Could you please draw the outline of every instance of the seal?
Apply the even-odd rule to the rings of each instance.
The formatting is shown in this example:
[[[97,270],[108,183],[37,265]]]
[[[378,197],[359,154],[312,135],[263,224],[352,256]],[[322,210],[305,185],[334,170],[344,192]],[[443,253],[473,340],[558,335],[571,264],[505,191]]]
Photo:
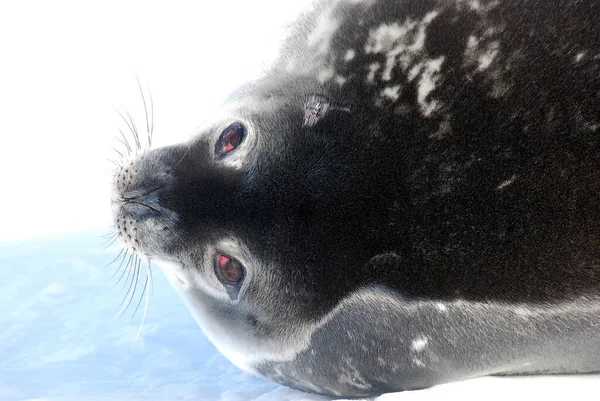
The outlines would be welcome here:
[[[259,78],[234,91],[220,112],[187,142],[144,152],[123,162],[115,174],[113,201],[115,228],[126,247],[160,264],[207,336],[224,355],[240,368],[284,385],[311,392],[339,396],[361,396],[421,388],[482,375],[580,373],[600,371],[600,77],[600,2],[592,0],[535,2],[523,0],[336,0],[320,2],[300,17],[281,49],[281,57]]]

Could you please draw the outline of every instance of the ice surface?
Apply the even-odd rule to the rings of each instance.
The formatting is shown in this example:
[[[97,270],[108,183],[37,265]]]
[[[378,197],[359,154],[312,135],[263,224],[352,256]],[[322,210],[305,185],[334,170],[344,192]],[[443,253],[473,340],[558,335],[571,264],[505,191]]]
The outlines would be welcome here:
[[[63,400],[76,401],[99,400],[123,401],[128,400],[277,401],[281,400],[310,401],[330,399],[284,388],[242,372],[222,357],[206,339],[176,294],[158,269],[154,275],[154,291],[145,323],[138,341],[132,346],[142,315],[140,310],[129,323],[133,307],[121,319],[113,319],[127,288],[115,283],[119,277],[110,278],[116,267],[103,267],[118,253],[118,245],[102,253],[102,233],[91,233],[13,242],[0,243],[0,400]],[[598,400],[600,387],[600,376],[486,378],[451,384],[420,391],[382,395],[377,401],[410,400],[434,400],[557,399]]]

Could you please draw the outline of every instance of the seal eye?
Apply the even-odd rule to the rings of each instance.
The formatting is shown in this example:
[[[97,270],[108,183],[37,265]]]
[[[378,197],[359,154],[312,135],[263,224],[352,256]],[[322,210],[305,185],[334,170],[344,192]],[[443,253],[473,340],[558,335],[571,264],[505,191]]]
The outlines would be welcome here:
[[[215,151],[217,155],[221,156],[231,152],[235,150],[242,143],[245,138],[246,134],[246,130],[245,126],[239,123],[233,123],[226,128],[221,134],[219,139],[217,142]]]
[[[217,275],[221,281],[225,284],[229,285],[234,286],[240,283],[244,277],[244,269],[242,265],[237,261],[229,256],[225,255],[218,255],[216,262],[216,271]]]

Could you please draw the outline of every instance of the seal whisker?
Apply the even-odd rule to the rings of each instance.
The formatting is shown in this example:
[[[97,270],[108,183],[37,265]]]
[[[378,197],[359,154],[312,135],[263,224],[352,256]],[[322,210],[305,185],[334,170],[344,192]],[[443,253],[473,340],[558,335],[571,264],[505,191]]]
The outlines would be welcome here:
[[[148,283],[148,276],[146,276],[146,278],[144,282],[144,286],[141,295],[137,304],[128,322],[131,322],[135,316],[137,312],[138,311],[147,289]],[[145,312],[144,310],[144,314],[145,316]],[[141,326],[140,329],[141,331]]]
[[[121,276],[119,278],[115,284],[115,286],[122,280],[124,275],[127,270],[127,268],[122,266],[124,265],[123,264],[127,258],[127,254],[128,250],[125,250],[125,252],[122,257],[118,267],[117,268],[111,277],[111,279],[120,271],[118,270],[122,270]]]
[[[148,95],[150,99],[150,128],[148,134],[148,145],[150,149],[152,147],[152,143],[154,128],[154,110],[152,93],[148,89]]]
[[[124,154],[115,148],[111,146],[110,148],[118,154],[121,158],[121,160],[123,160],[125,156],[124,155]]]
[[[99,237],[106,239],[106,238],[110,238],[117,237],[117,234],[116,234],[114,225],[111,224],[108,229],[109,231],[105,234],[104,234]]]
[[[184,153],[178,161],[173,165],[173,169],[178,166],[185,157],[189,152],[191,148],[191,146],[188,146],[188,147]]]
[[[116,262],[120,259],[121,259],[121,261],[119,267],[115,270],[107,281],[107,282],[113,279],[119,271],[121,266],[123,262],[126,257],[126,251],[124,247],[115,258],[108,264],[103,267],[105,268]]]
[[[144,311],[142,317],[141,323],[132,345],[133,346],[139,337],[143,328],[147,314],[149,301],[149,297],[150,291],[145,292],[149,281],[151,282],[152,280],[150,262],[148,264],[148,269],[146,278],[144,286],[144,290],[140,298],[140,302],[144,297],[144,292],[146,293]],[[136,313],[139,306],[139,302],[136,308]],[[135,311],[134,314],[135,316]]]
[[[117,137],[114,138],[116,138],[123,144],[126,146],[127,152],[127,156],[131,155],[132,149],[125,135],[121,129],[118,129],[123,139],[124,140],[122,140]]]
[[[139,152],[142,148],[138,130],[134,120],[130,114],[129,112],[126,112],[127,117],[128,117],[132,127],[133,127],[132,131],[136,145],[137,149]]]
[[[121,276],[117,282],[116,281],[115,285],[118,285],[125,275],[126,272],[127,274],[127,278],[126,278],[123,286],[122,287],[123,290],[125,286],[125,284],[129,278],[131,271],[130,267],[131,261],[134,256],[133,252],[129,257],[129,258],[123,269],[123,272]],[[122,266],[119,266],[119,270],[121,267]]]
[[[118,237],[115,236],[115,237],[107,239],[103,245],[102,247],[102,251],[104,251],[112,245],[117,241]]]
[[[150,259],[148,259],[148,267],[147,272],[149,276],[150,284],[150,292],[152,296],[153,294],[153,282],[152,271],[150,263]]]
[[[139,140],[137,136],[136,131],[132,124],[133,122],[130,115],[126,112],[129,118],[129,120],[119,111],[117,111],[120,116],[126,124],[130,131],[134,139],[136,147],[136,151],[139,150]]]
[[[151,143],[150,134],[150,125],[147,106],[146,101],[142,87],[138,76],[136,75],[137,84],[140,91],[141,96],[144,108],[144,112],[146,125],[146,131],[148,135],[148,146],[149,148]]]
[[[116,317],[121,317],[126,311],[128,309],[135,294],[139,277],[139,274],[141,262],[140,260],[136,258],[136,262],[134,263],[133,270],[133,276],[129,288],[125,297],[120,306],[120,309]]]
[[[117,260],[121,258],[124,254],[125,249],[123,247],[114,259],[113,257],[113,260],[103,267],[105,268],[116,262]]]
[[[112,240],[118,238],[113,228],[109,233],[108,233],[100,237],[102,238],[106,241],[102,244],[105,244],[106,242],[107,241]]]

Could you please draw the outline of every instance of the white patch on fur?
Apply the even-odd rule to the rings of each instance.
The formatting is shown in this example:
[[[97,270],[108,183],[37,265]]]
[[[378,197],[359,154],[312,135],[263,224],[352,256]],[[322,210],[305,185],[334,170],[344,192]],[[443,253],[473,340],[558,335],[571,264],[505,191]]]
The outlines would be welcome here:
[[[470,35],[467,41],[467,49],[473,49],[477,47],[479,43],[479,39],[475,36],[474,35]]]
[[[504,181],[497,186],[497,190],[501,190],[512,184],[516,180],[517,176],[518,175],[513,175],[512,177],[507,180]]]
[[[335,72],[332,68],[328,67],[327,67],[320,70],[317,75],[317,78],[320,83],[323,84],[333,78],[335,74]]]
[[[466,2],[466,6],[469,10],[477,12],[478,14],[487,12],[498,5],[499,3],[498,1],[488,2],[488,3],[484,5],[478,0],[458,0],[457,4],[465,4]]]
[[[414,352],[421,352],[424,350],[428,343],[428,339],[425,337],[420,337],[412,341],[411,348]]]
[[[341,86],[348,80],[344,77],[340,75],[336,75],[334,79],[335,83]]]
[[[465,60],[468,65],[477,64],[477,72],[482,72],[487,70],[495,59],[499,52],[500,44],[498,41],[493,41],[484,48],[481,45],[481,38],[471,35],[470,35],[467,41],[467,44],[465,52]]]
[[[584,57],[585,56],[585,52],[582,52],[578,53],[575,57],[575,62],[577,63],[581,62],[581,61]]]
[[[317,21],[315,29],[311,32],[307,39],[308,47],[315,49],[317,55],[323,55],[328,54],[332,37],[334,33],[340,26],[340,22],[331,15],[332,10],[329,11],[322,14]]]
[[[420,74],[423,67],[423,63],[417,63],[411,68],[408,74],[408,81],[411,82]]]
[[[399,98],[400,94],[401,85],[394,85],[396,86],[388,87],[384,88],[381,92],[381,96],[389,99],[393,101],[397,100]]]
[[[473,1],[469,1],[468,5],[471,10],[478,11],[481,9],[481,5],[478,0],[471,0]]]
[[[420,76],[418,87],[418,100],[422,114],[428,116],[438,109],[438,102],[434,100],[428,101],[427,97],[435,88],[436,83],[440,77],[439,73],[444,60],[443,56],[436,59],[428,59],[425,48],[426,30],[430,23],[439,15],[439,11],[430,11],[420,22],[408,19],[402,23],[382,24],[369,32],[369,36],[364,48],[365,52],[369,54],[385,54],[386,60],[381,76],[382,81],[392,81],[392,73],[395,67],[399,66],[402,71],[406,74],[409,81],[413,81]],[[375,73],[372,68],[367,76],[367,82],[374,82]],[[393,92],[382,90],[382,96],[393,98]]]
[[[353,60],[355,57],[356,53],[354,49],[349,49],[346,53],[344,57],[344,60],[347,62]]]
[[[400,25],[396,22],[392,24],[383,24],[369,33],[369,37],[365,46],[365,53],[387,53],[393,51],[396,46],[398,41],[400,41],[415,27],[416,23],[408,19],[403,25]]]
[[[362,376],[357,368],[355,367],[350,358],[343,358],[343,364],[340,365],[340,373],[338,376],[338,382],[343,383],[362,390],[367,390],[371,388],[371,387]]]
[[[446,312],[447,310],[447,306],[442,303],[436,303],[436,306],[438,310],[442,312]]]
[[[379,63],[373,63],[369,65],[369,72],[367,76],[367,82],[370,83],[374,83],[375,79],[375,75],[376,73],[380,68],[381,67]]]
[[[439,73],[442,65],[446,57],[442,56],[440,58],[426,61],[418,86],[418,93],[417,98],[422,112],[425,116],[429,116],[437,107],[437,101],[435,100],[428,101],[427,98],[430,93],[436,88],[436,83],[441,77]]]
[[[415,357],[415,358],[412,359],[413,364],[418,367],[425,367],[425,363],[420,359]]]
[[[478,57],[478,70],[483,71],[487,70],[495,58],[499,51],[499,44],[497,41],[493,41],[488,47],[483,54]]]

